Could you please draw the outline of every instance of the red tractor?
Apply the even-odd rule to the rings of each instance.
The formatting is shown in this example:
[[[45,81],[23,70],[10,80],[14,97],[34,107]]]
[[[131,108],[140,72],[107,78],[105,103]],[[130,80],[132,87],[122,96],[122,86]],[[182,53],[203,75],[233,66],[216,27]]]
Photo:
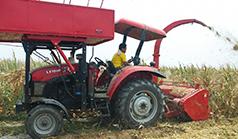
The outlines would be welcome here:
[[[171,83],[163,82],[162,80],[158,83],[158,78],[165,78],[164,74],[160,73],[158,64],[159,56],[159,42],[155,44],[154,62],[149,66],[140,65],[140,55],[142,48],[144,42],[154,40],[160,41],[166,36],[166,32],[124,19],[120,20],[114,24],[114,11],[100,8],[94,8],[29,0],[2,0],[0,7],[0,15],[2,19],[0,23],[0,42],[21,42],[26,53],[25,70],[24,98],[16,104],[16,112],[27,111],[26,127],[27,133],[34,138],[40,138],[59,134],[63,125],[63,118],[71,119],[71,111],[76,110],[85,111],[90,109],[94,109],[101,112],[101,117],[111,117],[117,119],[123,127],[130,128],[135,128],[141,125],[148,126],[153,125],[159,118],[170,117],[186,116],[192,120],[203,120],[207,119],[209,115],[208,98],[208,91],[200,88],[185,85],[175,86]],[[86,60],[86,51],[88,47],[93,46],[112,40],[114,37],[114,32],[124,35],[122,43],[126,43],[128,36],[140,41],[133,59],[133,66],[128,66],[116,71],[114,65],[109,61],[104,62],[98,57],[94,58],[96,62],[92,62],[93,54],[89,61]],[[45,49],[50,51],[53,59],[52,65],[36,69],[30,72],[30,57],[32,53],[44,58],[37,50]],[[189,92],[185,95],[179,95],[172,93],[173,87],[185,88]],[[71,59],[75,58],[75,52],[80,53],[76,55],[77,62],[69,61],[65,55],[64,51],[70,51]],[[186,23],[191,22],[198,22],[195,20],[186,20]],[[65,62],[65,64],[61,62],[61,57]],[[104,71],[99,67],[105,67]]]

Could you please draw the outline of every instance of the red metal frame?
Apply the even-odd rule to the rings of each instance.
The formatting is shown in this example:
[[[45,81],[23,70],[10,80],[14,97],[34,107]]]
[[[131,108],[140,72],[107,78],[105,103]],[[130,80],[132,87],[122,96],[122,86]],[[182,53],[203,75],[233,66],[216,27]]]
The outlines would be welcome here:
[[[60,36],[62,37],[55,36],[35,35],[27,35],[23,36],[24,41],[25,40],[29,40],[42,41],[57,40],[61,41],[62,39],[62,41],[75,42],[86,42],[86,38],[79,37],[75,38],[68,37],[64,37]]]
[[[67,65],[68,65],[71,72],[74,73],[76,72],[75,69],[67,58],[62,50],[58,44],[55,45],[56,48],[59,52],[63,58]]]
[[[86,7],[64,4],[45,2],[40,1],[24,0],[1,0],[0,9],[0,15],[1,19],[0,26],[0,41],[9,42],[22,42],[22,36],[26,36],[30,35],[32,37],[37,36],[41,36],[40,40],[44,39],[48,36],[60,38],[61,41],[79,41],[79,39],[84,42],[88,45],[94,45],[108,41],[112,40],[114,37],[114,11],[105,9]],[[108,20],[101,20],[106,19]]]

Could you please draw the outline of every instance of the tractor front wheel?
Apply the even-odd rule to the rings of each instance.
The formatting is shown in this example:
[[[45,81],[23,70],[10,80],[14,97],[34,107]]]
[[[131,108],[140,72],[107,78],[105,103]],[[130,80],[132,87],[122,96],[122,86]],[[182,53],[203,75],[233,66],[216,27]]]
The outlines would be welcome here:
[[[137,80],[135,81],[129,82],[124,86],[120,89],[115,100],[114,106],[115,110],[114,111],[117,118],[122,125],[123,127],[130,128],[135,128],[140,126],[141,125],[146,126],[150,126],[156,123],[156,122],[162,115],[164,110],[163,107],[164,102],[162,93],[161,92],[159,88],[159,87],[150,81],[146,80]]]
[[[54,136],[59,134],[63,126],[63,118],[61,113],[60,112],[56,107],[48,105],[39,105],[35,107],[28,113],[28,116],[26,120],[26,129],[28,134],[33,138],[43,138],[51,136]]]

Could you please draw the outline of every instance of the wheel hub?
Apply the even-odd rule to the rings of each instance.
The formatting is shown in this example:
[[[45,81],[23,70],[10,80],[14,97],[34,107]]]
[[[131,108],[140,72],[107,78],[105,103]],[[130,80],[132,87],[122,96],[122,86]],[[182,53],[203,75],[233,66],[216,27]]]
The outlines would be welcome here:
[[[152,107],[152,105],[150,101],[150,98],[149,97],[144,95],[144,96],[137,97],[135,100],[133,105],[135,114],[136,114],[140,116],[146,116],[149,112]]]
[[[55,127],[55,122],[56,122],[52,115],[42,114],[41,114],[37,116],[34,123],[34,127],[36,132],[40,134],[49,134]]]
[[[153,119],[156,114],[158,107],[158,102],[156,98],[153,94],[153,93],[147,90],[143,90],[138,92],[131,98],[129,107],[129,111],[132,118],[139,123],[145,123]]]
[[[49,127],[49,125],[50,127],[52,123],[50,122],[52,122],[50,118],[49,120],[49,117],[45,116],[41,116],[43,117],[39,118],[37,122],[38,122],[37,125],[39,129],[40,127],[43,131],[43,129],[48,129]]]

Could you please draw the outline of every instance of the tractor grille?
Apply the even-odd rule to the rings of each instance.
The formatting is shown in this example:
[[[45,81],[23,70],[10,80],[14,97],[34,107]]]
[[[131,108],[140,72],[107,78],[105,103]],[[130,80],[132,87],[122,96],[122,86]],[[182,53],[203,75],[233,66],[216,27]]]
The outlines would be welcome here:
[[[42,96],[44,87],[45,87],[45,83],[34,83],[34,95],[37,96]]]

